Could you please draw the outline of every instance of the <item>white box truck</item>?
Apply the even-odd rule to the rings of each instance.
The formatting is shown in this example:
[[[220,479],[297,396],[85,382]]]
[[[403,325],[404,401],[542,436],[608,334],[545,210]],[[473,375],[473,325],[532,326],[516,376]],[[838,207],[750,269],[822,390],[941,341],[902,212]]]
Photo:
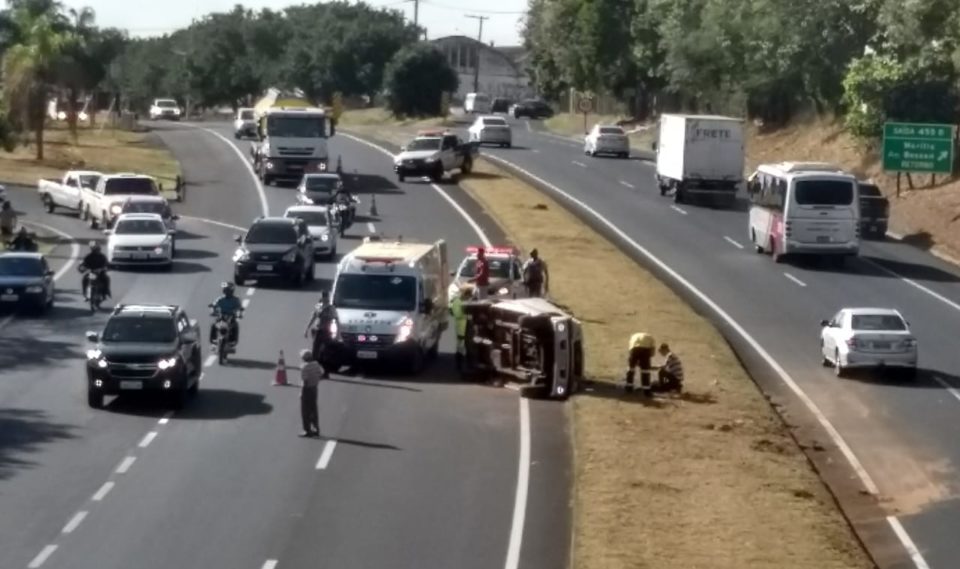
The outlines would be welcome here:
[[[701,199],[717,205],[734,206],[738,187],[743,183],[744,154],[743,119],[705,115],[684,115],[666,114],[661,117],[658,141],[655,145],[656,155],[656,175],[661,196],[672,190],[677,204]]]

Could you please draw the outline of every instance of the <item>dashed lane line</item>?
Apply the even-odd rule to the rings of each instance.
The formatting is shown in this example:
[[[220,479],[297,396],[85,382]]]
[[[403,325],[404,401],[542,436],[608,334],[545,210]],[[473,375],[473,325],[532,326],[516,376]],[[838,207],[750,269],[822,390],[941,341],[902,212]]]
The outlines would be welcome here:
[[[337,442],[332,440],[327,440],[316,465],[316,470],[323,470],[327,468],[332,458]]]
[[[808,285],[802,281],[798,278],[791,274],[786,272],[783,272],[784,276],[796,284],[801,287],[805,287]]]
[[[114,488],[115,484],[113,481],[106,481],[100,488],[93,496],[92,499],[94,501],[102,501],[110,491]]]
[[[246,290],[246,296],[252,296],[255,294],[256,290],[256,288],[255,287],[251,287]]]
[[[59,547],[54,544],[48,544],[41,551],[28,565],[28,569],[37,569],[42,566],[57,549]]]
[[[241,305],[244,310],[246,310],[249,306],[251,302],[252,301],[248,298],[242,300]]]
[[[373,222],[368,222],[367,224],[367,228],[369,233],[374,234],[376,233],[376,228]]]
[[[88,515],[88,511],[79,511],[71,518],[63,528],[62,531],[63,534],[69,534],[73,532]]]
[[[744,249],[744,246],[735,240],[727,236],[724,236],[724,240],[725,240],[732,245],[738,248],[739,249]]]
[[[577,161],[572,161],[573,164],[581,167],[586,168],[587,166],[587,165],[581,162]]]
[[[688,213],[687,211],[675,205],[671,205],[670,208],[679,213],[683,215],[687,215]]]
[[[635,186],[632,184],[628,182],[622,180],[618,182],[624,186],[631,189],[635,189]]]
[[[217,356],[214,354],[210,354],[205,360],[203,365],[205,366],[203,367],[209,367],[217,360]]]
[[[269,559],[271,560],[266,560],[262,566],[261,569],[274,569],[278,566],[278,562],[277,560]]]
[[[155,431],[151,431],[145,435],[138,445],[141,448],[145,448],[149,446],[157,436],[159,434]]]
[[[115,472],[119,474],[124,474],[129,471],[132,466],[136,460],[136,456],[127,456],[121,462],[116,469]]]

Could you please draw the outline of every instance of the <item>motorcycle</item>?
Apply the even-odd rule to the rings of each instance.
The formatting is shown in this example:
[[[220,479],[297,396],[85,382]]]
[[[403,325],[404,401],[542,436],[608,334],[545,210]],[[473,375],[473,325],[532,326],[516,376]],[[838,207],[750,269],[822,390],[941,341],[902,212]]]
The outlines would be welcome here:
[[[237,341],[231,341],[230,335],[230,331],[236,320],[242,318],[242,311],[234,315],[226,315],[217,310],[215,304],[210,304],[211,314],[215,319],[214,328],[213,326],[214,333],[211,337],[211,341],[218,356],[218,362],[220,366],[226,364],[229,354],[236,354]]]
[[[105,281],[106,269],[97,269],[91,271],[88,287],[89,305],[91,313],[94,313],[101,308],[102,303],[106,296],[105,285]],[[79,272],[84,273],[88,271],[85,267],[81,267]]]
[[[28,233],[26,242],[18,242],[14,239],[8,240],[4,243],[7,250],[11,251],[28,252],[37,252],[39,249],[35,234]]]
[[[335,213],[339,226],[339,232],[340,236],[344,235],[346,230],[350,228],[353,224],[356,216],[356,207],[361,201],[357,198],[350,195],[349,202],[337,199],[333,204]]]

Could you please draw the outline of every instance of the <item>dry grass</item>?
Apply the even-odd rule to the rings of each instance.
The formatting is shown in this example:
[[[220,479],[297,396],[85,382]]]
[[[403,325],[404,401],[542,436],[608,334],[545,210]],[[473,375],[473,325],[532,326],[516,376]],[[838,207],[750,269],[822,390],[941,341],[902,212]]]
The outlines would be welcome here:
[[[521,247],[538,249],[551,265],[551,294],[585,322],[587,373],[600,384],[594,390],[573,400],[575,438],[575,548],[572,566],[578,569],[654,568],[659,569],[802,569],[867,568],[871,565],[825,488],[719,333],[665,286],[546,196],[481,160],[463,184]],[[658,341],[669,341],[685,362],[688,394],[681,398],[659,397],[650,403],[637,396],[624,396],[610,385],[623,376],[626,338],[635,331],[650,331]]]
[[[599,115],[591,114],[587,116],[586,130],[584,126],[583,114],[560,113],[544,121],[546,128],[555,133],[580,140],[584,135],[588,131],[596,124],[615,124],[619,121],[625,117],[614,115]],[[629,133],[631,147],[638,150],[651,151],[651,144],[655,139],[655,128],[646,128],[638,132]],[[636,125],[628,124],[623,126],[628,132],[636,126],[644,127],[648,125]]]
[[[338,123],[349,128],[358,127],[384,126],[403,127],[414,131],[419,128],[427,128],[441,126],[454,126],[455,123],[448,119],[437,117],[422,119],[399,119],[395,117],[387,110],[379,107],[365,109],[349,110],[344,111]]]
[[[148,174],[157,178],[167,189],[172,190],[176,177],[180,172],[179,164],[168,150],[155,138],[148,134],[105,128],[100,132],[98,128],[80,127],[78,133],[78,141],[74,141],[66,128],[56,124],[45,132],[45,159],[39,162],[35,158],[35,147],[32,142],[26,146],[19,146],[12,153],[0,152],[0,181],[7,183],[35,185],[40,178],[60,178],[66,169],[86,169],[107,172],[132,172]]]

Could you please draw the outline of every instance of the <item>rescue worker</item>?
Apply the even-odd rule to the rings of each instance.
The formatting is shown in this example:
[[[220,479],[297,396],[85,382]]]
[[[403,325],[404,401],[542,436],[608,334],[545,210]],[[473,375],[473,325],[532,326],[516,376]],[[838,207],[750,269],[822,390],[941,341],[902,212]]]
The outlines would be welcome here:
[[[489,288],[489,265],[485,253],[484,247],[479,247],[476,254],[475,273],[474,279],[469,280],[476,286],[475,297],[478,299],[486,299]]]
[[[641,376],[641,390],[645,396],[651,395],[651,385],[650,380],[651,362],[656,345],[653,336],[646,333],[640,332],[632,335],[629,342],[628,371],[625,378],[626,384],[626,390],[628,393],[634,391],[635,368],[639,367]]]
[[[466,354],[466,340],[467,318],[463,308],[463,303],[471,300],[474,294],[474,287],[468,284],[465,284],[451,302],[449,307],[450,313],[454,319],[456,334],[456,346],[455,363],[458,371],[462,371]]]
[[[104,298],[112,298],[110,277],[107,273],[108,263],[107,257],[103,254],[99,243],[92,241],[89,243],[90,251],[84,258],[78,268],[84,272],[82,280],[82,290],[84,299],[89,300],[88,293],[91,273],[95,271],[102,271],[102,276],[104,288]]]
[[[329,372],[327,368],[325,355],[330,341],[333,340],[331,332],[331,325],[337,320],[337,313],[330,301],[330,294],[328,290],[323,290],[320,300],[316,305],[304,333],[305,339],[309,333],[313,333],[312,352],[314,360],[321,364],[324,379],[329,378]]]
[[[37,251],[38,247],[36,242],[29,233],[26,227],[21,226],[21,227],[16,236],[10,243],[9,248],[14,251]]]
[[[243,311],[243,307],[241,301],[235,295],[235,288],[233,284],[229,282],[222,282],[221,287],[222,295],[214,301],[213,307],[216,312],[225,316],[235,316],[230,322],[229,339],[229,343],[239,343],[239,327],[237,319]],[[211,323],[210,336],[211,342],[215,341],[216,327],[216,323]]]
[[[658,381],[662,389],[670,391],[682,392],[682,386],[684,377],[682,364],[678,356],[672,352],[667,343],[661,343],[658,350],[660,355],[665,358],[664,364],[658,368]]]
[[[549,292],[549,277],[547,265],[540,257],[537,249],[533,249],[530,253],[530,258],[524,263],[522,271],[523,281],[529,297],[540,297]]]
[[[17,217],[10,201],[4,201],[2,207],[0,207],[0,237],[5,241],[12,236],[17,223]]]
[[[301,409],[301,417],[303,430],[299,437],[320,437],[318,410],[318,386],[323,374],[320,364],[314,358],[310,349],[305,349],[300,352],[302,362],[301,371],[301,391],[300,395]]]

